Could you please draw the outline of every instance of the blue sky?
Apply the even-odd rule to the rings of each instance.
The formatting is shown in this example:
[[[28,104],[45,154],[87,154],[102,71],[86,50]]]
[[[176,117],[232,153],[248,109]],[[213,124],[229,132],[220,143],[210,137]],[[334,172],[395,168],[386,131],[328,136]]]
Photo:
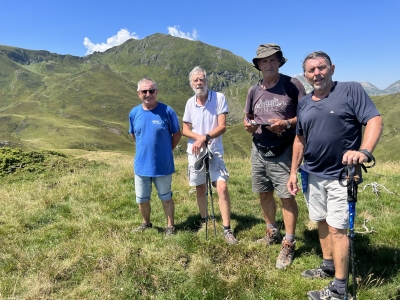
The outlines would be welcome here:
[[[382,90],[400,79],[400,0],[364,1],[359,0],[311,1],[307,0],[287,1],[211,1],[207,0],[199,1],[139,1],[99,0],[95,1],[19,0],[0,0],[0,44],[35,50],[46,50],[60,54],[83,56],[93,51],[100,51],[124,41],[128,38],[142,39],[155,33],[170,34],[199,41],[228,50],[250,62],[254,56],[258,45],[272,42],[280,45],[288,62],[280,69],[281,73],[294,75],[302,73],[301,65],[304,57],[312,51],[321,50],[329,54],[336,67],[334,79],[341,81],[368,81]]]

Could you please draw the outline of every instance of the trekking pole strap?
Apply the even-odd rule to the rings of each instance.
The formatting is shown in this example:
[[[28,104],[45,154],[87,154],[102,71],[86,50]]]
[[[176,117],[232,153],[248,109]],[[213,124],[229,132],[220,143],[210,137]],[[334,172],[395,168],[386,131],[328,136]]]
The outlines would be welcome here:
[[[361,149],[357,151],[360,152],[367,156],[368,159],[367,162],[368,163],[372,162],[372,164],[368,166],[366,166],[366,168],[370,168],[374,166],[375,164],[375,159],[371,152],[366,149]]]

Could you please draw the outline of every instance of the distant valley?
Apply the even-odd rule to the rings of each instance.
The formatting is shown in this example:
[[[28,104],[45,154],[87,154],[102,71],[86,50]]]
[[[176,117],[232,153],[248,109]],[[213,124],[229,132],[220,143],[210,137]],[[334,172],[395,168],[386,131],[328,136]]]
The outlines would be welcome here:
[[[258,81],[259,73],[249,62],[227,50],[216,47],[197,41],[192,41],[162,34],[155,34],[140,40],[131,39],[119,46],[83,57],[56,54],[44,50],[38,51],[0,45],[0,146],[7,146],[31,149],[78,149],[90,151],[116,151],[133,153],[133,142],[127,133],[127,116],[132,107],[138,105],[140,101],[136,94],[137,81],[143,77],[151,77],[157,81],[159,89],[159,101],[169,104],[181,119],[187,99],[193,94],[188,81],[188,73],[194,66],[199,65],[207,69],[210,88],[222,92],[226,95],[230,111],[228,118],[229,129],[224,137],[224,143],[230,155],[248,155],[252,138],[243,128],[242,121],[244,104],[249,87]],[[388,146],[392,149],[398,142],[397,130],[400,126],[397,116],[399,113],[400,81],[397,81],[384,90],[380,90],[369,83],[361,83],[365,89],[373,98],[385,119],[385,133],[380,144]],[[382,151],[377,148],[377,153],[385,159],[400,159],[400,155],[395,151]],[[312,90],[302,76],[296,76],[304,85],[307,91]],[[183,147],[178,147],[177,154],[184,154]],[[186,143],[183,138],[181,144]]]

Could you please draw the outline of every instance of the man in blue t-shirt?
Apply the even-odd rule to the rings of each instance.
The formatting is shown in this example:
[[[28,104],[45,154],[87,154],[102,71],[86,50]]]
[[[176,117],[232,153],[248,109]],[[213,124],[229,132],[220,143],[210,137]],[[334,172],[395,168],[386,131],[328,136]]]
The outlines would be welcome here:
[[[339,180],[340,173],[345,165],[352,165],[361,164],[370,160],[371,154],[379,140],[383,127],[382,119],[374,104],[361,85],[355,82],[337,82],[332,80],[335,68],[329,56],[323,52],[313,52],[306,57],[303,63],[304,75],[308,83],[313,86],[314,91],[303,98],[298,107],[296,133],[293,149],[292,164],[290,178],[287,185],[290,192],[294,195],[298,192],[297,181],[297,172],[300,165],[303,174],[308,174],[308,182],[306,186],[305,197],[310,219],[318,223],[318,232],[324,260],[318,268],[304,271],[302,275],[307,278],[319,278],[334,277],[333,283],[321,290],[308,292],[309,299],[344,299],[344,295],[346,283],[349,241],[347,235],[347,229],[349,225],[349,214],[347,198],[347,187],[340,185]],[[366,127],[362,138],[362,126]]]
[[[175,230],[174,225],[174,203],[172,199],[172,193],[171,189],[172,175],[175,171],[173,154],[172,151],[177,145],[181,137],[180,126],[177,116],[172,108],[162,103],[157,102],[157,97],[158,91],[156,82],[149,78],[143,78],[138,83],[137,94],[143,103],[133,108],[129,114],[129,132],[136,143],[136,152],[134,162],[135,183],[136,201],[139,205],[139,209],[142,215],[143,221],[141,225],[133,231],[143,231],[153,226],[150,220],[150,215],[151,207],[149,203],[153,182],[158,192],[158,195],[163,204],[163,208],[167,218],[167,222],[166,235],[174,234]]]

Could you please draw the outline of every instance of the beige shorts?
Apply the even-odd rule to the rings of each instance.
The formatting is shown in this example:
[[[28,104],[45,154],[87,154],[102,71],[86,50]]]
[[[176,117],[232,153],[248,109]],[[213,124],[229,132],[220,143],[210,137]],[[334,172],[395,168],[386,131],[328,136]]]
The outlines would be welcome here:
[[[341,186],[338,180],[327,179],[319,177],[309,173],[308,176],[308,182],[307,191],[305,194],[305,198],[309,214],[309,219],[316,222],[325,220],[331,226],[338,229],[345,229],[349,227],[349,213],[347,197],[347,187]]]
[[[211,182],[222,180],[228,182],[229,174],[227,170],[223,159],[223,155],[218,153],[214,153],[212,158],[209,163],[209,170]],[[205,166],[202,170],[198,171],[195,170],[194,165],[197,159],[195,155],[188,153],[188,177],[190,186],[197,186],[206,183],[206,169]]]

